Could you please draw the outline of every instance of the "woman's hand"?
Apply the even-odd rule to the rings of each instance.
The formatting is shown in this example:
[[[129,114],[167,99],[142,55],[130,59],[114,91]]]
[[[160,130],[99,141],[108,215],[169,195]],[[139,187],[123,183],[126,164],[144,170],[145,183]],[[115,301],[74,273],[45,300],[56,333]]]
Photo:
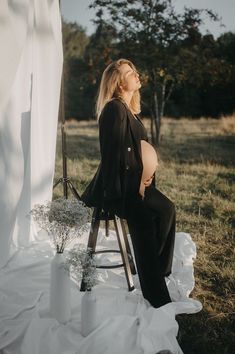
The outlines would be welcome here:
[[[154,175],[148,179],[144,181],[141,180],[139,192],[142,197],[143,198],[144,198],[145,188],[149,186],[150,186],[151,183],[153,179]]]
[[[148,179],[143,182],[145,186],[146,187],[150,186],[150,185],[152,182],[154,175],[152,176]]]

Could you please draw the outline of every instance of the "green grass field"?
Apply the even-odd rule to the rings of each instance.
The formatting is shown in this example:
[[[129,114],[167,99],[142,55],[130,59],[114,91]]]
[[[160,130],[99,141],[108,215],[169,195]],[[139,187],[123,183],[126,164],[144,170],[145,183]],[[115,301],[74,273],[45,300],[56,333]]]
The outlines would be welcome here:
[[[221,118],[220,120],[202,118],[194,120],[183,118],[179,120],[164,118],[162,123],[161,138],[161,145],[158,151],[160,162],[156,180],[158,188],[176,204],[177,218],[177,232],[181,231],[190,233],[197,247],[197,257],[194,263],[194,271],[196,284],[191,296],[201,301],[203,305],[203,310],[197,314],[176,316],[179,326],[178,340],[185,354],[203,353],[212,354],[230,354],[235,353],[235,299],[234,295],[235,273],[234,254],[235,202],[235,116]],[[97,123],[93,121],[70,122],[66,126],[67,136],[68,174],[80,194],[93,176],[99,161],[99,149]],[[55,180],[62,175],[61,140],[60,131],[58,130],[57,150]],[[58,198],[62,193],[62,188],[56,188],[53,195]],[[149,121],[144,119],[145,126],[149,129]]]

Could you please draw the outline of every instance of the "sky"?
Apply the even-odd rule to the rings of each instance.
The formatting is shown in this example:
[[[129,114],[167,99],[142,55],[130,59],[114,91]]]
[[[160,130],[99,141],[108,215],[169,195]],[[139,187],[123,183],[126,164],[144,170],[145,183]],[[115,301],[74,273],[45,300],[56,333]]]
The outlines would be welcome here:
[[[182,11],[184,6],[196,8],[208,8],[213,10],[218,13],[219,16],[222,17],[222,23],[226,26],[221,28],[219,23],[215,23],[211,21],[205,20],[205,24],[201,28],[202,33],[204,34],[208,31],[213,34],[216,39],[221,33],[229,31],[235,31],[235,23],[234,19],[235,15],[235,0],[172,0],[172,2],[175,7],[176,11],[180,13]],[[86,33],[89,35],[95,32],[95,27],[92,23],[92,19],[95,15],[95,10],[87,8],[92,1],[90,0],[61,0],[61,12],[64,19],[72,22],[76,22],[86,28]]]

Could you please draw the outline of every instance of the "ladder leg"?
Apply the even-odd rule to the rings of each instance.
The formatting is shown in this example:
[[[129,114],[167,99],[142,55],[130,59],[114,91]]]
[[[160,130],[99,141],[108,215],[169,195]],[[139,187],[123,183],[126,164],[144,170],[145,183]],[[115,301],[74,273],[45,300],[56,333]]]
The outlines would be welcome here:
[[[95,208],[93,212],[92,218],[91,227],[89,235],[88,244],[87,249],[91,249],[92,254],[95,250],[97,241],[98,232],[100,223],[99,213],[100,215],[100,209],[96,208]]]
[[[101,209],[95,208],[93,212],[92,218],[91,225],[88,242],[87,249],[89,251],[90,257],[92,257],[96,247],[98,233],[100,222],[99,216],[100,210]],[[86,285],[84,281],[84,275],[83,275],[80,288],[80,291],[85,291],[86,289]]]
[[[128,290],[131,291],[134,289],[134,284],[132,275],[131,270],[130,264],[127,252],[126,245],[125,241],[122,227],[121,223],[120,218],[115,215],[114,218],[114,223],[118,240],[119,245],[121,253],[122,259],[124,266],[125,273],[128,285]]]
[[[129,242],[126,231],[123,219],[120,219],[123,232],[124,239],[126,246],[127,252],[129,255],[129,260],[132,274],[134,275],[137,274],[136,268],[134,263],[134,259],[132,254]]]
[[[108,237],[109,235],[109,221],[107,218],[105,221],[105,236]]]

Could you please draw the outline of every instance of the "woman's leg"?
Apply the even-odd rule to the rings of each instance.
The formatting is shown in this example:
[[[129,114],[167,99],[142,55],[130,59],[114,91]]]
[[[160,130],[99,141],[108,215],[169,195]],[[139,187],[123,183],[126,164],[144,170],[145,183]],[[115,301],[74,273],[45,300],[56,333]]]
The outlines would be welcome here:
[[[165,275],[170,274],[173,254],[174,228],[174,216],[168,214],[173,214],[171,203],[160,191],[160,196],[155,203],[156,196],[155,188],[149,187],[145,190],[147,192],[143,201],[140,196],[131,202],[129,206],[130,207],[127,219],[130,235],[131,235],[140,282],[143,295],[154,307],[158,307],[170,302],[171,300],[165,281]],[[168,226],[167,219],[171,221],[171,225]],[[161,213],[164,208],[165,212]],[[170,236],[168,239],[168,233]]]
[[[160,261],[162,272],[165,276],[169,275],[171,272],[173,257],[175,238],[175,234],[176,216],[175,207],[174,203],[163,194],[159,190],[152,186],[146,188],[146,191],[144,201],[145,206],[151,209],[155,216],[156,233],[155,233],[158,244],[157,251],[160,258]]]

